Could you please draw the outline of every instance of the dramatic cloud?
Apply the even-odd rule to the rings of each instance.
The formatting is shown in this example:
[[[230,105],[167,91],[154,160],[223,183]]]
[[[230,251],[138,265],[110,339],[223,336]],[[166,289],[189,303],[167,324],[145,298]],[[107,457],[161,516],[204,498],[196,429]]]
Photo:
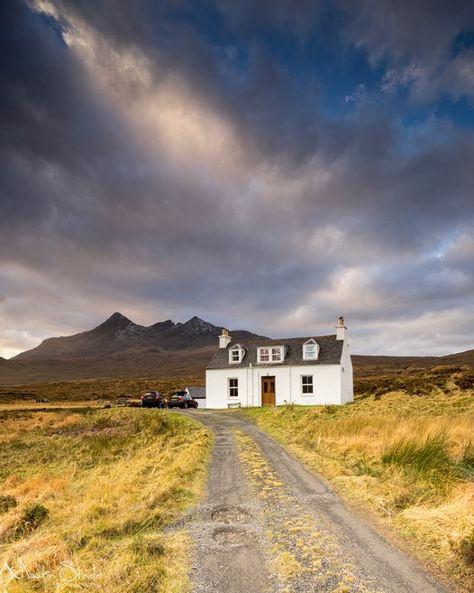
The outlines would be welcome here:
[[[339,4],[350,15],[345,33],[349,41],[367,50],[372,63],[386,62],[387,66],[384,78],[386,90],[395,90],[401,86],[409,87],[415,98],[420,101],[436,99],[445,93],[456,99],[464,95],[474,98],[474,54],[472,50],[474,42],[474,4],[466,0],[455,0],[448,2],[444,0],[339,0]]]
[[[246,328],[274,336],[330,332],[339,313],[347,315],[355,352],[442,353],[472,347],[468,326],[473,323],[474,145],[470,96],[474,92],[472,50],[473,9],[467,1],[445,19],[446,4],[383,2],[306,2],[295,11],[292,2],[244,3],[224,2],[146,2],[39,0],[27,4],[16,0],[2,7],[0,107],[4,118],[0,140],[0,355],[8,356],[37,344],[44,337],[87,329],[117,309],[142,324],[168,318],[183,320],[195,314],[217,324]],[[454,101],[461,96],[469,99],[461,108]]]

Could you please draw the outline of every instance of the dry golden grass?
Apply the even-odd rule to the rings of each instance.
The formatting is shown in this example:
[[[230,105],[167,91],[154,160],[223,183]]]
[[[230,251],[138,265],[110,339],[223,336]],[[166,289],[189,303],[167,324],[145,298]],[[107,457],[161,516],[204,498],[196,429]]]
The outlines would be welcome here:
[[[56,382],[21,385],[0,386],[0,402],[5,403],[20,402],[34,404],[36,400],[47,400],[51,402],[83,402],[111,400],[120,397],[138,398],[142,394],[149,390],[156,390],[167,395],[178,389],[184,388],[188,385],[203,385],[203,379],[201,375],[185,375],[181,376],[159,377],[120,379],[102,379]],[[45,406],[40,401],[39,406]]]
[[[57,429],[63,428],[76,423],[80,420],[81,414],[53,414],[41,411],[34,414],[28,413],[20,414],[15,408],[12,410],[0,410],[0,424],[1,428],[0,437],[0,443],[7,443],[15,439],[26,432],[34,430],[40,430],[46,427],[50,429],[56,428]]]
[[[127,408],[107,410],[0,413],[0,434],[4,435],[0,454],[0,495],[14,499],[17,504],[0,513],[0,590],[8,592],[66,592],[84,589],[91,593],[107,591],[183,593],[188,587],[186,558],[189,546],[188,535],[181,529],[168,529],[202,493],[210,445],[208,433],[189,419],[163,411]]]
[[[60,409],[76,409],[80,410],[82,408],[103,408],[106,403],[104,400],[84,400],[62,401],[41,402],[27,401],[14,401],[6,403],[0,403],[0,412],[13,411],[35,411],[39,412]]]
[[[252,409],[236,412],[246,414],[288,447],[311,468],[329,478],[338,491],[350,501],[373,511],[379,521],[403,538],[407,545],[433,569],[444,575],[464,593],[474,591],[474,564],[469,560],[474,553],[473,538],[474,526],[474,393],[458,390],[447,395],[441,394],[419,397],[400,392],[393,392],[380,397],[367,397],[345,407],[327,406],[308,408],[296,407]]]

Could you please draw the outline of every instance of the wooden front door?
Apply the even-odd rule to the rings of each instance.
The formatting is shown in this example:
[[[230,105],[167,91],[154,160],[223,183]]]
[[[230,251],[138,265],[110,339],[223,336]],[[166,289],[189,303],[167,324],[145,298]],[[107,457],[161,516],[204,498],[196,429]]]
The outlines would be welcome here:
[[[262,405],[276,405],[275,384],[275,377],[262,377]]]

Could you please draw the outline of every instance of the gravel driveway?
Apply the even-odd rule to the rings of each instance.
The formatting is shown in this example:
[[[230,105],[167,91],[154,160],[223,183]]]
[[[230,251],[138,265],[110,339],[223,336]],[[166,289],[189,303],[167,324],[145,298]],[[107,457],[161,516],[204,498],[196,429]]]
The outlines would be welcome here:
[[[201,411],[184,413],[201,422],[214,432],[215,444],[209,472],[206,501],[198,509],[191,524],[195,544],[194,565],[192,569],[192,593],[449,593],[423,571],[413,559],[395,548],[346,507],[338,496],[321,480],[307,469],[280,445],[250,422],[234,414]]]

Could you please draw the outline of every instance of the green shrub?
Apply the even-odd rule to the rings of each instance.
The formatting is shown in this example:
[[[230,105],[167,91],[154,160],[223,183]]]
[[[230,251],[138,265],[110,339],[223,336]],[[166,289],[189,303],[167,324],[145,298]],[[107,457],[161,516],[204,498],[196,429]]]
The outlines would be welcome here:
[[[17,506],[17,502],[15,498],[13,496],[9,495],[0,495],[0,514],[7,512],[12,508],[13,508]]]
[[[456,385],[461,389],[473,389],[474,387],[474,372],[469,372],[461,375],[456,378],[455,381]]]
[[[377,464],[363,457],[358,460],[352,465],[352,470],[355,475],[368,475],[374,477],[380,477],[381,471],[380,464]]]
[[[474,469],[474,446],[472,442],[469,442],[465,448],[461,462],[461,464],[469,468]]]
[[[324,405],[322,409],[324,413],[331,415],[337,414],[340,408],[339,406],[335,405]]]
[[[48,517],[49,513],[48,509],[39,503],[33,503],[27,506],[26,506],[21,515],[15,530],[15,537],[18,538],[28,534],[38,528],[44,521]]]
[[[458,465],[459,474],[468,479],[474,480],[474,445],[470,441],[466,446],[464,450],[463,455]]]
[[[461,540],[459,544],[459,552],[464,561],[469,565],[474,565],[474,528],[469,535]]]
[[[420,444],[416,442],[403,439],[393,445],[383,453],[381,460],[384,465],[397,465],[404,469],[416,474],[421,478],[433,480],[438,477],[445,477],[454,470],[454,465],[448,454],[448,443],[445,435],[438,434],[427,438],[425,442]]]
[[[132,544],[132,548],[134,552],[141,556],[150,556],[159,557],[164,556],[165,552],[165,548],[162,542],[159,538],[155,537],[149,538],[141,537],[137,537]]]

